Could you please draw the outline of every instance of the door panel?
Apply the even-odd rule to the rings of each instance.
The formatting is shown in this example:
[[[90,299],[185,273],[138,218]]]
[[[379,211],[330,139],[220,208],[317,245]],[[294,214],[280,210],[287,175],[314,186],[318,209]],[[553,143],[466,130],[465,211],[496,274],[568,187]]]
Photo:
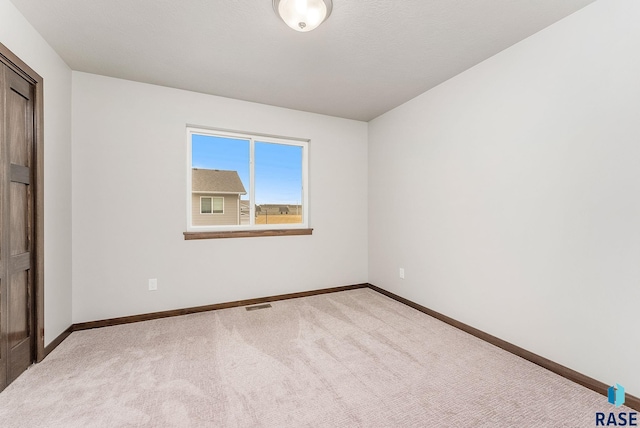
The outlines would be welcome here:
[[[22,183],[17,183],[12,181],[10,184],[10,222],[11,226],[10,235],[10,253],[12,256],[24,253],[29,251],[29,242],[28,237],[30,228],[28,219],[29,203],[28,186]]]
[[[9,307],[8,340],[8,348],[9,364],[7,376],[8,384],[14,380],[32,364],[33,360],[31,333],[31,294],[29,288],[29,276],[28,271],[23,271],[13,275],[11,281],[9,289],[10,303]]]
[[[9,129],[7,134],[9,147],[10,159],[10,163],[30,167],[29,155],[30,149],[30,144],[25,144],[28,138],[28,128],[25,126],[29,120],[28,114],[29,108],[29,100],[23,95],[29,95],[29,84],[14,73],[13,72],[7,96],[7,112]]]
[[[28,315],[30,306],[29,302],[28,277],[27,271],[23,271],[16,274],[12,275],[9,291],[11,297],[9,311],[11,315],[9,319],[8,332],[8,337],[9,349],[13,349],[23,341],[29,337],[29,317]]]

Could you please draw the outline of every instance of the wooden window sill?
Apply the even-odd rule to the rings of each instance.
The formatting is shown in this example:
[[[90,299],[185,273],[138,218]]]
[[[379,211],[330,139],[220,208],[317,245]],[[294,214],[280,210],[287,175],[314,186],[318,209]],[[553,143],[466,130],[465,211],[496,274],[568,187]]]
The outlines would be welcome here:
[[[279,229],[257,230],[229,231],[211,232],[213,231],[199,232],[184,232],[184,240],[209,239],[236,238],[257,237],[284,236],[307,235],[311,235],[313,230],[312,228],[307,228],[303,229]]]

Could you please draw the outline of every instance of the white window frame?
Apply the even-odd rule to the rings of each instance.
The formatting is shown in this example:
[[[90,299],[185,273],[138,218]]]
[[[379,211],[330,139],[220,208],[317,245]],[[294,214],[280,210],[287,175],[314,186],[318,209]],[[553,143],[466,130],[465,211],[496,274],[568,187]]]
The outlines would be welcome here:
[[[225,208],[225,199],[224,197],[216,196],[200,196],[200,215],[220,215],[224,214]],[[202,210],[202,200],[203,198],[207,198],[211,199],[211,213],[203,213]],[[215,199],[222,199],[222,212],[218,213],[219,212],[214,212],[214,205],[213,200]]]
[[[187,125],[186,131],[187,149],[187,205],[187,231],[191,232],[263,230],[286,229],[309,229],[309,182],[308,178],[309,160],[309,146],[310,140],[306,139],[236,131],[192,125]],[[192,200],[193,193],[199,193],[192,191],[192,137],[197,134],[249,141],[250,151],[249,167],[250,171],[249,196],[250,206],[250,225],[220,225],[196,226],[192,224],[193,213]],[[302,147],[302,223],[296,224],[269,224],[263,225],[255,224],[255,183],[254,154],[255,142],[261,142]]]

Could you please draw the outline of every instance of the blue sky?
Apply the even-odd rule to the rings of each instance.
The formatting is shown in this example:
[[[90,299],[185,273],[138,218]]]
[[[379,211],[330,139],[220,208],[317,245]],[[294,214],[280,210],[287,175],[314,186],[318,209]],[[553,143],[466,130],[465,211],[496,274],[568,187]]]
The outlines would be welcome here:
[[[268,143],[255,141],[255,198],[257,204],[300,204],[302,196],[302,147]],[[237,170],[248,194],[241,199],[248,199],[250,170],[249,166],[250,146],[249,140],[245,140],[194,134],[192,138],[192,166],[196,168],[227,170]]]

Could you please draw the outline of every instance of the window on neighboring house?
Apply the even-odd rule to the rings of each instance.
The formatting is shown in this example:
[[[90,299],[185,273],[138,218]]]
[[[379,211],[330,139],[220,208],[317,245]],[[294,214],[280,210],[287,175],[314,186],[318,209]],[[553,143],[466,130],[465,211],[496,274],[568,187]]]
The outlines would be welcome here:
[[[308,229],[308,191],[307,180],[308,158],[308,140],[303,140],[220,131],[189,127],[187,131],[188,141],[188,232],[281,229]]]
[[[220,197],[200,197],[200,214],[224,214],[224,198]]]

